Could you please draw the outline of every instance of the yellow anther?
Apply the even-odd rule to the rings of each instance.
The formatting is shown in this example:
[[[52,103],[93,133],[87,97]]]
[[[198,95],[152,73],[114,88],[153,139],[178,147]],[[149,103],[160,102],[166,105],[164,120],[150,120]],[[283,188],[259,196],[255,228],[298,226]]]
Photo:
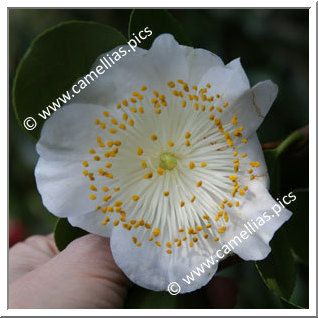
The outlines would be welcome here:
[[[191,137],[191,136],[190,132],[186,132],[185,137],[187,139]]]
[[[196,91],[198,89],[197,86],[198,85],[194,85],[193,84],[192,89]]]
[[[255,175],[251,175],[250,180],[254,180],[255,179]]]
[[[244,189],[240,189],[240,190],[239,192],[242,197],[243,195],[244,197],[245,193]]]
[[[144,108],[143,107],[139,107],[139,111],[142,115],[144,112]]]
[[[226,227],[224,226],[219,228],[218,233],[224,233],[226,231]]]
[[[104,166],[107,168],[111,168],[112,167],[112,163],[108,163]]]
[[[121,107],[121,103],[119,103],[116,105],[117,109],[120,109]]]
[[[93,191],[97,191],[97,189],[95,185],[90,185],[90,189]]]
[[[222,108],[220,107],[216,107],[216,108],[219,112],[223,112]]]
[[[149,237],[148,240],[148,241],[152,241],[153,239],[153,237]]]
[[[221,97],[220,94],[216,94],[216,97],[219,98]]]
[[[116,201],[114,204],[115,207],[119,207],[122,206],[123,202],[121,201]]]
[[[142,91],[143,91],[147,90],[147,86],[143,85],[140,89]]]
[[[92,194],[90,194],[90,198],[91,200],[95,200],[96,199],[96,195]]]
[[[174,142],[170,141],[169,140],[167,144],[169,147],[173,147],[174,146]]]
[[[180,205],[182,208],[185,204],[185,202],[183,201],[182,202],[181,200]]]
[[[196,185],[197,187],[201,187],[202,183],[201,179]]]
[[[95,125],[99,125],[100,124],[100,120],[99,119],[95,119],[94,121]]]
[[[235,150],[233,153],[233,156],[237,156],[238,154],[237,150],[236,152]]]
[[[250,162],[250,165],[253,167],[259,167],[260,165],[261,164],[257,161],[253,162]]]
[[[201,165],[201,167],[206,167],[207,165],[207,163],[206,162],[202,162]]]
[[[112,147],[114,145],[113,141],[108,141],[107,144],[108,147]]]
[[[109,133],[115,134],[117,132],[115,128],[111,128],[110,130],[109,128]]]
[[[101,129],[105,129],[106,128],[106,124],[105,123],[101,123],[100,126]]]
[[[101,188],[103,189],[102,190],[105,192],[109,191],[109,188],[105,186]]]
[[[160,168],[157,170],[157,172],[159,175],[163,175],[164,173],[164,169]]]
[[[112,117],[111,122],[112,124],[117,125],[118,123],[117,119],[113,118]]]
[[[137,238],[136,237],[132,237],[132,240],[135,245],[137,242]]]
[[[96,155],[96,157],[95,155],[93,159],[96,161],[99,161],[100,159],[100,157]]]
[[[135,107],[131,107],[131,111],[134,113],[137,113],[137,108]]]
[[[153,231],[153,234],[156,238],[160,233],[160,229],[159,228],[155,228]]]
[[[190,240],[189,246],[192,247],[193,247],[194,243],[191,241]]]
[[[128,118],[128,116],[125,112],[122,116],[123,120],[125,120],[125,122]]]
[[[148,229],[152,228],[151,227],[151,224],[149,223],[145,223],[145,227]]]
[[[171,248],[172,246],[171,242],[168,241],[166,244],[166,247]]]
[[[191,200],[192,203],[195,201],[196,197],[194,194]]]
[[[203,229],[203,227],[201,226],[196,226],[196,227],[198,231],[202,231]]]
[[[237,158],[233,160],[233,163],[239,163],[239,159]]]
[[[154,89],[153,94],[158,98],[159,97],[159,93],[155,90]]]
[[[197,103],[195,103],[193,104],[196,111],[200,110],[199,109],[199,104]]]
[[[124,123],[121,123],[121,125],[120,123],[118,127],[123,130],[126,130],[126,127]]]
[[[231,181],[236,181],[238,177],[235,175],[230,175],[229,178]]]
[[[197,236],[196,238],[195,236],[193,239],[193,243],[194,241],[196,243],[198,240]]]
[[[131,97],[130,100],[132,103],[136,103],[137,101],[135,98]],[[133,107],[132,107],[132,108],[136,109]],[[134,112],[135,112],[135,111],[134,110]]]
[[[143,168],[144,169],[148,168],[147,167],[147,163],[145,161],[141,161],[141,165]]]
[[[174,88],[175,87],[175,83],[171,81],[166,84],[171,88]]]
[[[208,238],[208,234],[204,234],[203,236],[206,240]]]
[[[238,207],[239,207],[240,203],[239,201],[236,201],[235,206]]]
[[[166,250],[167,255],[168,254],[172,254],[172,251],[170,250]]]
[[[134,126],[134,120],[133,119],[129,119],[128,123],[129,123],[130,126]]]
[[[91,154],[95,154],[97,152],[93,149],[90,149],[89,152]]]
[[[248,140],[246,139],[242,139],[242,142],[246,144],[247,142],[248,144]]]
[[[231,148],[233,145],[233,140],[230,138],[228,138],[227,141],[228,144]]]
[[[138,201],[139,200],[139,196],[138,195],[134,195],[133,197],[132,195],[132,200],[134,201]]]
[[[161,109],[156,109],[155,112],[157,114],[161,114]]]
[[[225,222],[228,222],[229,220],[228,214],[226,211],[224,214],[224,218]]]
[[[186,140],[185,143],[185,144],[188,148],[191,144],[189,140]]]
[[[212,105],[209,109],[209,111],[213,111],[214,110],[214,106]]]
[[[191,102],[193,100],[193,96],[190,94],[188,94],[188,98]]]
[[[219,237],[217,237],[212,240],[216,242],[219,241]]]
[[[164,196],[169,196],[169,191],[165,191],[164,194]]]
[[[107,212],[113,212],[114,210],[112,206],[108,206],[110,207],[107,207]]]
[[[137,151],[137,155],[141,156],[143,153],[143,149],[142,148],[138,148]]]
[[[103,115],[106,117],[109,117],[109,112],[107,111],[103,111]]]
[[[152,173],[151,171],[147,173],[142,177],[145,179],[151,179],[153,175],[153,171]]]
[[[110,195],[106,195],[105,197],[104,195],[103,201],[106,202],[111,199],[112,196]]]
[[[117,221],[114,221],[113,225],[116,226],[119,224],[119,220],[115,220]]]
[[[157,241],[154,243],[159,247],[161,247],[161,243]]]
[[[150,137],[152,141],[153,140],[154,141],[158,139],[158,137],[154,134],[153,133]]]
[[[180,84],[184,84],[184,81],[182,79],[178,79],[177,82]]]
[[[183,100],[182,102],[182,106],[183,108],[186,107],[187,104],[186,100]]]
[[[223,104],[224,109],[225,108],[230,104],[227,102]]]
[[[206,107],[205,105],[202,105],[201,108],[202,111],[205,111]]]
[[[88,162],[87,161],[83,161],[82,163],[84,167],[88,167]]]
[[[123,105],[127,107],[128,105],[128,101],[127,100],[123,100],[122,103]]]
[[[191,161],[189,164],[189,168],[192,169],[196,168],[195,167],[195,163]]]
[[[243,188],[246,192],[248,190],[248,186],[244,186]]]

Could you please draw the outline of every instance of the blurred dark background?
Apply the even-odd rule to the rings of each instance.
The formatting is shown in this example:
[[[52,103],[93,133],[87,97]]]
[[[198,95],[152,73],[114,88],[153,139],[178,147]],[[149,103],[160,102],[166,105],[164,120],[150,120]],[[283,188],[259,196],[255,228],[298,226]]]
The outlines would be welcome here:
[[[291,132],[308,124],[309,109],[308,104],[308,90],[309,84],[308,73],[309,63],[308,59],[309,11],[304,9],[207,9],[201,10],[184,9],[180,10],[169,10],[179,21],[195,47],[205,48],[219,55],[226,63],[237,57],[241,57],[241,61],[252,85],[262,80],[271,79],[279,85],[279,95],[258,133],[262,142],[280,141],[288,136]],[[51,232],[56,219],[43,207],[40,196],[36,188],[34,177],[34,169],[37,159],[34,140],[27,136],[15,119],[12,104],[12,92],[10,88],[9,127],[9,183],[10,245],[32,233],[43,234]],[[63,21],[72,20],[88,20],[111,25],[127,36],[130,10],[108,9],[104,10],[74,9],[10,9],[9,14],[9,79],[11,88],[16,69],[32,40],[45,29]],[[281,308],[281,304],[277,297],[273,296],[261,280],[252,261],[222,271],[222,276],[237,277],[240,293],[236,308]],[[302,295],[306,299],[306,286],[294,292]]]

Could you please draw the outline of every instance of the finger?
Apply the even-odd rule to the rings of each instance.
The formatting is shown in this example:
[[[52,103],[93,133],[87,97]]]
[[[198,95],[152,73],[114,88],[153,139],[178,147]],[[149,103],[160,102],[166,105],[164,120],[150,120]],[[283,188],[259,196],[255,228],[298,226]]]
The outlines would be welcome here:
[[[58,251],[53,240],[53,236],[51,235],[45,236],[35,235],[31,236],[24,241],[16,244],[10,248],[9,253],[9,284],[41,265],[49,261],[53,257],[55,256]]]
[[[233,279],[224,277],[214,277],[211,281],[206,287],[207,296],[212,308],[219,309],[229,309],[234,308],[237,300],[238,289],[236,283]]]
[[[48,262],[42,266],[29,273],[14,283],[10,291],[9,303],[11,308],[119,308],[123,306],[124,299],[129,285],[129,281],[115,263],[112,256],[109,244],[109,240],[95,235],[87,235],[74,241],[64,250]]]

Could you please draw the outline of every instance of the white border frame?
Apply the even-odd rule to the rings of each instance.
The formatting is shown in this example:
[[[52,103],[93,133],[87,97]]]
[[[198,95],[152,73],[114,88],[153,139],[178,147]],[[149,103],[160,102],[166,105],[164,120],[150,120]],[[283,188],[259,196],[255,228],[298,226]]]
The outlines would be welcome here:
[[[310,141],[310,158],[309,162],[310,170],[309,184],[310,188],[310,246],[309,273],[310,277],[309,284],[309,309],[280,309],[234,309],[230,310],[210,309],[177,309],[173,310],[167,309],[100,309],[96,310],[84,309],[28,309],[7,309],[7,284],[2,283],[7,282],[7,253],[8,239],[7,216],[5,212],[8,208],[8,189],[6,180],[2,179],[1,185],[0,202],[7,204],[3,206],[0,236],[2,244],[0,252],[2,256],[1,268],[0,305],[0,315],[11,316],[108,316],[127,316],[164,316],[173,314],[177,316],[226,316],[261,316],[265,315],[290,316],[316,316],[316,199],[316,81],[316,1],[310,1],[278,0],[256,1],[249,1],[243,0],[239,2],[240,6],[236,7],[237,1],[216,0],[212,2],[205,0],[196,0],[196,8],[208,8],[213,3],[213,8],[310,8],[309,13],[309,63],[309,90],[310,112],[309,119]],[[104,8],[105,4],[110,5],[109,9],[114,8],[160,7],[173,8],[181,7],[193,4],[179,1],[161,0],[159,5],[153,5],[149,2],[142,0],[129,1],[125,0],[120,2],[113,0],[106,2],[102,0],[89,0],[90,8]],[[1,5],[1,35],[2,43],[8,43],[8,8],[21,7],[25,8],[26,2],[19,0],[5,1],[5,6]],[[64,8],[77,8],[78,1],[72,0],[62,0],[48,1],[30,0],[27,2],[28,8],[33,7],[53,8],[57,7]],[[7,108],[3,106],[0,110],[1,114],[0,136],[2,146],[8,141],[8,117]],[[9,103],[10,94],[8,84],[8,73],[2,75],[1,98]],[[1,49],[1,58],[2,70],[8,69],[8,50]],[[1,167],[8,167],[7,156],[1,156]]]

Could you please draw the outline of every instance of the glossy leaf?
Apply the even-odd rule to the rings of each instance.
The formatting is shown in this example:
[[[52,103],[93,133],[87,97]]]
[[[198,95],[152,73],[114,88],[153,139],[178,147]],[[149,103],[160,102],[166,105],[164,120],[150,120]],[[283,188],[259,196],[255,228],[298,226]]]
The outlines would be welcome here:
[[[21,61],[17,70],[14,82],[13,93],[13,101],[16,115],[20,124],[22,124],[25,118],[31,116],[37,121],[38,125],[34,130],[30,131],[23,129],[34,137],[38,138],[44,121],[41,117],[37,115],[39,113],[69,89],[78,78],[88,73],[93,63],[99,55],[112,49],[117,46],[126,43],[125,37],[115,29],[105,25],[91,22],[86,22],[75,21],[62,23],[47,30],[34,39],[25,55]]]
[[[129,27],[129,39],[135,39],[134,35],[138,37],[140,31],[144,30],[147,26],[152,32],[152,35],[138,44],[141,48],[149,49],[154,39],[159,35],[165,33],[169,33],[173,35],[177,41],[181,44],[187,45],[191,45],[191,43],[187,37],[180,24],[168,10],[158,9],[136,9],[131,12]]]
[[[281,228],[275,235],[270,244],[272,249],[271,253],[269,255],[265,260],[256,262],[256,266],[263,280],[269,289],[275,294],[288,301],[292,294],[294,288],[296,277],[295,265],[288,239],[284,231]]]

